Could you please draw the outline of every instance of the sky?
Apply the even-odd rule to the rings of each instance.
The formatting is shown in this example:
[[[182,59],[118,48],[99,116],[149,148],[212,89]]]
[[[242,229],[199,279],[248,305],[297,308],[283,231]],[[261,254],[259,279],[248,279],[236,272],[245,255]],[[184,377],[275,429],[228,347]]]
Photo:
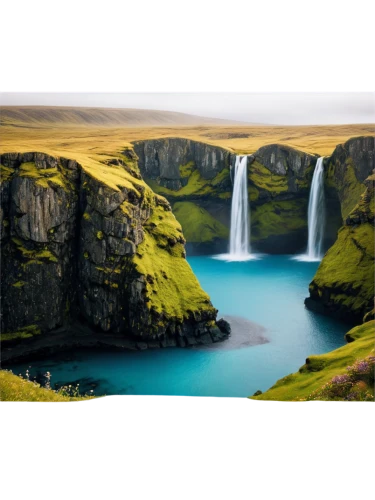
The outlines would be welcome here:
[[[4,93],[0,94],[0,105],[29,105],[103,107],[112,108],[132,108],[176,111],[205,117],[226,119],[249,123],[285,125],[343,124],[366,123],[375,123],[375,93],[358,92],[346,93],[302,93],[125,93],[121,94],[111,93]]]

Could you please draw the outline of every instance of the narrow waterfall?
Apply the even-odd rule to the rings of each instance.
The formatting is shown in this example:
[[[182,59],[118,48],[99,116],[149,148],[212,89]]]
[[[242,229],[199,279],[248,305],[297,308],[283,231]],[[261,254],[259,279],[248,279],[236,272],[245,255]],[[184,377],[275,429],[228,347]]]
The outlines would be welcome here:
[[[247,163],[247,156],[236,156],[234,172],[234,184],[232,197],[231,218],[229,255],[231,260],[246,260],[250,258],[250,249],[249,238],[250,226],[249,215],[248,196]]]
[[[310,193],[308,209],[308,244],[306,256],[308,260],[314,261],[321,260],[322,256],[322,244],[324,232],[325,220],[324,182],[324,176],[323,157],[320,157],[317,161],[313,176]]]

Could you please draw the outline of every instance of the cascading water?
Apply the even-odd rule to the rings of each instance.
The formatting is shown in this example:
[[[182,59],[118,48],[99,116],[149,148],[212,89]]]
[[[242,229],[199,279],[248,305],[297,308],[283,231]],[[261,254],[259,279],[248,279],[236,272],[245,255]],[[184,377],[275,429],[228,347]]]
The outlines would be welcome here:
[[[232,197],[231,217],[230,238],[230,255],[233,260],[243,260],[249,257],[249,215],[248,198],[247,175],[247,156],[237,156],[236,159],[234,171],[234,185]]]
[[[214,256],[215,259],[229,261],[246,261],[260,258],[260,255],[250,253],[250,219],[248,199],[247,157],[248,156],[236,156],[234,171],[234,183],[232,197],[229,253]]]
[[[325,220],[324,186],[324,176],[323,157],[320,157],[317,162],[314,172],[311,186],[308,210],[308,240],[307,257],[312,260],[321,260],[321,254]]]
[[[307,253],[296,258],[297,260],[310,261],[308,262],[320,261],[322,257],[322,246],[325,222],[325,211],[324,188],[324,176],[323,157],[320,157],[317,161],[313,176],[310,192],[308,211],[308,240]]]

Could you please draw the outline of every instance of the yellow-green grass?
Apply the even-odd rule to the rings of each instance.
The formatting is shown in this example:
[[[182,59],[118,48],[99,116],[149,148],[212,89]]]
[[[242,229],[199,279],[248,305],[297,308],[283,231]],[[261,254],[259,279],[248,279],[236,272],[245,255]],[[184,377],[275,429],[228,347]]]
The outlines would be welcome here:
[[[126,146],[130,147],[132,142],[140,140],[174,137],[181,137],[223,147],[233,152],[244,153],[253,153],[262,146],[275,143],[284,144],[306,152],[328,156],[332,153],[337,144],[342,143],[354,136],[365,136],[374,135],[374,130],[372,125],[282,126],[241,126],[233,125],[186,127],[187,126],[139,127],[102,127],[95,125],[76,126],[78,125],[55,122],[49,125],[42,121],[34,124],[8,121],[1,126],[1,137],[0,152],[14,152],[43,151],[54,156],[63,156],[74,159],[84,164],[91,164],[95,169],[96,163],[105,157],[117,156]]]
[[[176,218],[181,224],[184,236],[188,242],[199,243],[203,243],[212,241],[216,238],[228,239],[229,229],[223,224],[212,216],[208,211],[192,202],[176,202],[173,206],[173,212]]]
[[[43,402],[64,402],[86,400],[91,398],[85,396],[81,397],[72,397],[61,395],[50,389],[43,388],[37,383],[24,379],[6,370],[0,370],[0,401],[20,401]]]
[[[298,372],[289,375],[277,381],[275,385],[265,392],[257,396],[252,396],[251,399],[262,400],[293,401],[305,400],[311,393],[321,388],[335,376],[346,373],[346,368],[351,365],[356,361],[364,358],[369,355],[374,353],[375,331],[375,321],[372,320],[349,331],[345,337],[351,342],[340,348],[325,354],[311,356],[306,360],[306,364],[301,367]],[[375,388],[370,388],[373,394]]]
[[[144,229],[145,233],[143,242],[137,248],[137,253],[134,258],[134,262],[138,271],[146,277],[146,296],[149,300],[148,304],[156,313],[163,314],[166,318],[181,322],[192,313],[203,311],[214,311],[207,294],[202,290],[198,281],[184,256],[184,242],[181,227],[172,213],[161,206],[156,206]]]

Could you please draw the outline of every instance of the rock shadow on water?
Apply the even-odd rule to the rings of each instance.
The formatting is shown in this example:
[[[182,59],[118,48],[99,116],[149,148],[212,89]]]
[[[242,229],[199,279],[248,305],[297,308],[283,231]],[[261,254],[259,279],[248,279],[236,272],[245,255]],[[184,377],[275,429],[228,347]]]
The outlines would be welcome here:
[[[265,335],[266,331],[264,327],[245,318],[237,316],[224,316],[224,319],[230,324],[231,330],[230,336],[224,341],[206,345],[195,346],[194,349],[225,350],[231,350],[249,347],[264,344],[269,342]]]

